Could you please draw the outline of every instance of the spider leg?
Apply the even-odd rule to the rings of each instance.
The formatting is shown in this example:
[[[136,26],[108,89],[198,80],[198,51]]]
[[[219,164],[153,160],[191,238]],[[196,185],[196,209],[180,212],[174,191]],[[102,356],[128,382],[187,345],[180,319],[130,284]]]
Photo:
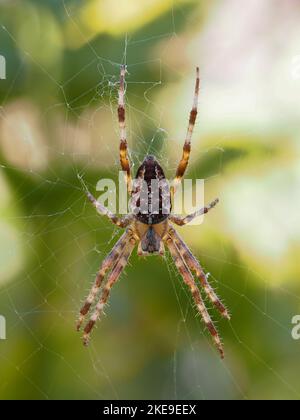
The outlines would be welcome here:
[[[191,148],[191,140],[196,120],[197,114],[198,101],[200,85],[200,81],[199,66],[196,69],[196,80],[194,96],[193,104],[189,119],[189,123],[185,141],[183,148],[182,157],[177,168],[176,174],[171,189],[171,193],[173,197],[175,192],[178,185],[179,185],[188,165]]]
[[[108,300],[111,289],[118,279],[128,262],[130,256],[136,244],[136,240],[132,237],[131,237],[125,247],[119,259],[116,263],[113,269],[109,275],[106,283],[102,291],[99,301],[96,306],[94,312],[90,318],[84,329],[83,341],[85,345],[88,345],[90,337],[90,334],[96,322],[100,316],[103,311],[103,309]]]
[[[193,271],[199,280],[205,292],[209,299],[218,310],[223,317],[230,320],[230,316],[227,309],[218,297],[213,289],[210,285],[204,272],[200,264],[182,239],[178,234],[175,229],[171,228],[169,230],[169,234],[173,239],[183,259],[186,263],[189,268]]]
[[[186,265],[172,238],[169,235],[166,240],[166,243],[169,249],[175,264],[182,277],[184,281],[190,289],[198,310],[201,315],[204,322],[209,331],[218,350],[222,358],[224,358],[224,349],[217,331],[212,321],[204,303],[200,292],[189,269]]]
[[[132,184],[131,167],[128,155],[128,146],[126,136],[125,111],[125,82],[126,66],[122,64],[120,72],[120,83],[118,101],[118,117],[120,133],[120,144],[119,148],[120,158],[120,162],[122,170],[126,173],[126,180],[128,192],[131,193]]]
[[[219,203],[219,199],[215,199],[214,201],[210,203],[207,207],[202,208],[193,213],[189,215],[185,216],[170,215],[169,220],[174,223],[180,226],[186,225],[187,224],[191,222],[195,218],[207,213],[212,209]]]
[[[111,251],[107,256],[102,263],[100,268],[98,272],[94,283],[85,302],[80,311],[80,314],[77,323],[77,331],[79,331],[83,322],[91,307],[95,299],[104,279],[107,272],[112,269],[113,266],[119,258],[122,253],[122,251],[127,244],[129,240],[129,236],[127,230],[116,243]]]
[[[86,195],[88,199],[95,208],[100,215],[103,216],[107,216],[111,222],[121,228],[125,228],[126,227],[131,223],[134,217],[134,215],[130,214],[123,217],[119,217],[115,214],[110,211],[104,206],[96,200],[96,199],[89,191],[86,185],[81,176],[77,175],[85,191]]]

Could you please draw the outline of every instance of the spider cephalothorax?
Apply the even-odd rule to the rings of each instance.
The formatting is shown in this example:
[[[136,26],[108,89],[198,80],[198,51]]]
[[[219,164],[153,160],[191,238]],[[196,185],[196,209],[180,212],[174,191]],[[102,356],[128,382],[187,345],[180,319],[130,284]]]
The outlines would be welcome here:
[[[121,228],[125,228],[125,231],[103,262],[97,274],[95,282],[81,310],[77,325],[78,331],[99,294],[99,298],[92,314],[84,329],[84,344],[88,344],[91,331],[102,312],[107,301],[112,287],[127,264],[134,247],[138,246],[138,254],[143,256],[157,254],[164,255],[165,245],[169,250],[175,264],[185,283],[189,288],[197,308],[217,347],[222,357],[224,357],[223,347],[220,338],[207,310],[202,297],[200,289],[195,280],[196,278],[207,297],[225,318],[230,319],[229,313],[208,282],[207,277],[198,261],[176,231],[172,224],[185,225],[197,217],[206,213],[218,204],[218,198],[207,206],[187,216],[176,216],[171,213],[171,205],[172,199],[187,167],[191,148],[191,138],[197,115],[197,108],[200,80],[198,67],[197,73],[193,106],[191,110],[187,134],[183,148],[183,153],[177,169],[174,181],[170,187],[165,178],[164,171],[154,156],[150,155],[146,156],[137,172],[136,178],[132,182],[131,167],[128,156],[125,121],[125,77],[126,69],[123,65],[121,69],[118,108],[118,114],[120,130],[120,161],[122,169],[125,173],[128,190],[131,196],[130,203],[131,213],[121,218],[112,213],[97,201],[86,188],[87,197],[101,215],[105,215],[116,225]]]

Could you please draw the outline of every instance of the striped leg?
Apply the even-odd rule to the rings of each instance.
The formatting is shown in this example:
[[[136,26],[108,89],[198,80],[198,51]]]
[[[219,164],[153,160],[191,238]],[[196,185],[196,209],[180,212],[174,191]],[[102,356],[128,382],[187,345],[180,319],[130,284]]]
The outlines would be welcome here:
[[[102,264],[98,272],[93,286],[85,302],[80,311],[79,318],[77,322],[77,331],[79,331],[83,322],[91,307],[95,299],[104,279],[106,274],[113,266],[119,258],[124,248],[129,240],[129,236],[127,230],[121,237],[115,245],[109,254],[105,259]]]
[[[175,244],[170,235],[166,240],[167,246],[168,246],[174,262],[184,281],[190,289],[198,310],[201,315],[204,322],[209,331],[218,350],[222,358],[224,358],[224,353],[223,346],[217,331],[213,323],[202,299],[201,294],[198,288],[190,271],[186,265]]]
[[[122,64],[120,74],[120,82],[118,102],[118,117],[120,133],[120,162],[122,170],[126,173],[126,178],[127,188],[130,194],[131,193],[132,185],[132,180],[130,163],[128,155],[128,147],[126,135],[125,112],[125,82],[126,66]]]
[[[170,219],[170,221],[180,226],[186,225],[187,224],[191,222],[195,218],[207,213],[212,209],[219,203],[219,199],[216,199],[206,207],[202,208],[191,214],[187,216],[182,217],[182,216],[171,215],[169,219]]]
[[[136,240],[132,237],[131,237],[123,252],[121,256],[115,265],[109,276],[105,285],[102,291],[100,299],[96,306],[95,310],[85,328],[84,331],[83,341],[85,345],[89,345],[90,334],[96,322],[102,313],[105,305],[109,297],[110,291],[112,287],[117,281],[128,262],[130,256],[136,244]]]
[[[176,189],[185,173],[189,160],[190,153],[191,149],[191,140],[195,123],[196,122],[198,102],[199,93],[200,85],[200,78],[199,69],[197,66],[196,71],[196,80],[194,98],[192,109],[190,113],[189,122],[187,133],[185,141],[183,148],[183,154],[177,169],[175,178],[172,185],[171,190],[173,196],[176,190]]]
[[[113,224],[117,225],[118,227],[123,228],[127,227],[132,221],[134,219],[134,215],[130,214],[123,217],[119,217],[111,212],[94,198],[92,194],[88,192],[87,196],[89,200],[96,209],[99,214],[107,216]]]
[[[173,239],[183,259],[186,263],[189,268],[195,273],[198,279],[199,279],[204,290],[209,299],[213,304],[219,311],[222,316],[230,321],[230,316],[227,309],[218,297],[208,282],[207,277],[204,272],[201,266],[195,257],[182,239],[172,227],[169,231],[169,234]]]
[[[87,187],[81,176],[78,176],[79,179],[85,191],[86,195],[88,199],[95,208],[97,211],[101,216],[105,216],[109,218],[111,222],[121,228],[124,228],[128,226],[132,221],[134,217],[133,215],[124,215],[126,216],[120,218],[115,214],[114,214],[96,200],[96,198],[89,192]]]

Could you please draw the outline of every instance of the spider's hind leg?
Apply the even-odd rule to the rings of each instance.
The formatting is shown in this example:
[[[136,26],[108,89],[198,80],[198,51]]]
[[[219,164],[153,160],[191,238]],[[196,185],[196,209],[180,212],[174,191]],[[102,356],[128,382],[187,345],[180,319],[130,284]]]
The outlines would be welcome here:
[[[118,116],[120,135],[120,147],[119,145],[120,162],[122,170],[126,173],[126,180],[128,191],[131,194],[132,185],[131,164],[129,158],[128,152],[128,148],[126,132],[125,113],[125,84],[126,66],[122,64],[120,72],[120,82],[118,102]]]
[[[185,173],[189,160],[191,149],[191,140],[197,116],[198,100],[200,85],[200,72],[198,66],[196,69],[196,79],[193,104],[190,114],[188,128],[182,153],[182,157],[177,168],[176,174],[171,189],[171,196],[173,197],[179,184]]]

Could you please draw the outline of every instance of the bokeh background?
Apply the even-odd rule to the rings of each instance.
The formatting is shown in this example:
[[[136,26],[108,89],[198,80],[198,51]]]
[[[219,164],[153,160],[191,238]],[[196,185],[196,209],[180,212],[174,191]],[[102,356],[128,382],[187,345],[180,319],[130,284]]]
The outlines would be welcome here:
[[[6,61],[6,78],[0,81],[0,312],[7,320],[7,341],[0,341],[0,399],[7,399],[154,399],[298,399],[300,395],[300,341],[291,339],[292,318],[300,312],[299,252],[300,244],[300,130],[300,3],[296,0],[239,1],[159,0],[5,0],[0,2],[0,54]],[[119,65],[124,62],[128,64],[127,99],[128,138],[135,167],[147,152],[155,153],[164,165],[168,177],[172,176],[181,153],[192,97],[196,64],[201,67],[201,94],[188,177],[205,179],[206,202],[219,195],[221,203],[200,226],[180,228],[182,234],[209,274],[211,282],[232,312],[232,321],[227,323],[211,310],[225,344],[226,360],[221,361],[193,307],[190,296],[168,258],[138,259],[135,255],[113,291],[106,315],[98,325],[89,348],[84,348],[74,326],[77,314],[101,261],[117,240],[119,232],[87,204],[77,177],[80,173],[94,192],[97,181],[103,177],[118,178],[118,130],[116,114]]]

